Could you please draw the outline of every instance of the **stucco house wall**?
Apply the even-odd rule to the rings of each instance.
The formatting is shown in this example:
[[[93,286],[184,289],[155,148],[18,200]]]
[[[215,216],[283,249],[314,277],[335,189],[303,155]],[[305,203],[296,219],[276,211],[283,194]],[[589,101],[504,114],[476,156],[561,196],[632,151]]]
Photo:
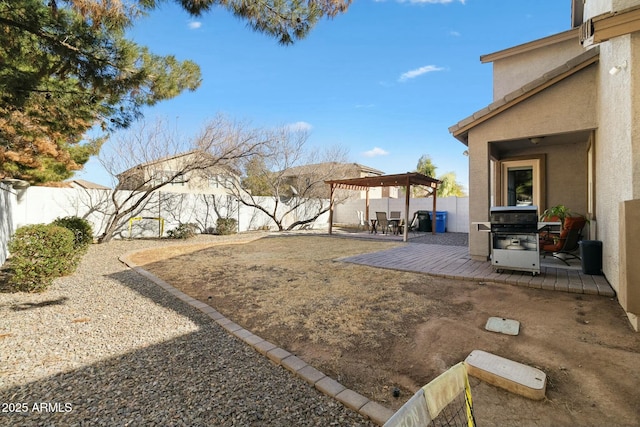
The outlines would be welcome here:
[[[594,85],[597,77],[597,67],[591,66],[586,69],[552,86],[534,97],[528,99],[503,112],[500,116],[477,125],[469,133],[469,159],[470,175],[474,178],[469,182],[470,204],[470,221],[475,222],[488,220],[491,197],[490,193],[491,181],[489,162],[490,142],[505,141],[521,138],[531,135],[568,133],[597,127],[595,107],[596,103],[596,93],[584,90],[584,85]],[[566,186],[559,187],[547,186],[547,205],[561,198],[562,202],[577,212],[586,212],[586,141],[578,144],[580,149],[577,154],[571,151],[576,146],[557,146],[545,148],[546,160],[547,182],[557,179],[566,179]],[[470,255],[475,259],[487,259],[490,253],[489,240],[487,233],[476,231],[472,226],[470,234]],[[531,148],[530,152],[538,151],[542,152],[542,148]],[[578,194],[583,195],[584,199],[579,202]],[[579,184],[579,177],[585,181]],[[566,190],[571,185],[572,191]]]
[[[640,287],[638,272],[632,274],[631,264],[637,263],[633,254],[640,253],[640,248],[636,242],[638,237],[632,234],[631,221],[625,221],[624,217],[637,218],[639,214],[640,204],[628,202],[640,199],[640,127],[637,118],[640,114],[640,97],[637,89],[640,85],[640,78],[638,74],[640,53],[640,36],[637,32],[615,38],[601,44],[601,65],[602,71],[599,82],[600,90],[598,113],[602,119],[597,132],[597,138],[602,141],[606,141],[606,145],[600,144],[597,154],[598,173],[596,183],[598,197],[597,212],[599,220],[598,238],[606,242],[607,246],[603,261],[603,267],[609,280],[618,293],[621,304],[626,311],[637,310],[629,314],[630,319],[638,328],[638,303],[630,297],[634,288]],[[613,76],[607,70],[626,63],[626,67]],[[626,264],[620,261],[626,259]]]
[[[485,62],[495,57],[502,58],[497,60],[493,60],[493,94],[494,100],[499,99],[530,82],[536,79],[547,71],[563,64],[582,53],[584,49],[576,41],[578,34],[576,29],[562,33],[561,42],[543,49],[523,48],[523,52],[519,54],[502,56],[500,52],[480,59]]]
[[[599,78],[600,93],[598,107],[598,115],[603,118],[596,133],[596,139],[604,143],[596,145],[596,163],[600,166],[596,179],[596,191],[598,195],[596,210],[598,220],[598,238],[607,242],[607,249],[604,254],[603,265],[607,275],[611,280],[619,277],[619,227],[618,206],[621,201],[632,199],[634,186],[626,183],[633,183],[633,174],[631,142],[630,92],[628,88],[629,73],[621,73],[614,76],[605,71],[617,64],[629,47],[629,37],[623,37],[602,45],[600,61],[603,71]]]
[[[588,207],[588,171],[586,167],[588,152],[588,141],[583,141],[555,146],[547,150],[546,181],[552,183],[562,183],[562,185],[547,185],[546,190],[546,207],[561,205],[570,206],[574,213],[585,215],[589,214]]]
[[[158,184],[167,178],[173,178],[177,172],[187,169],[186,165],[190,163],[202,163],[204,154],[188,152],[144,164],[139,165],[118,175],[121,190],[137,190]],[[225,180],[235,180],[239,179],[229,171],[220,167],[212,166],[205,169],[197,169],[188,171],[182,178],[175,178],[169,183],[163,186],[161,191],[166,192],[189,194],[231,195],[230,185],[224,185]]]
[[[637,5],[637,0],[584,0],[584,18],[585,20],[595,16],[610,12],[615,12],[627,9]]]
[[[640,220],[640,119],[640,16],[640,0],[585,0],[583,16],[573,16],[572,22],[575,26],[594,17],[577,31],[578,35],[571,46],[562,37],[563,33],[523,45],[485,56],[494,62],[496,93],[497,99],[486,108],[461,121],[449,130],[470,148],[470,221],[486,221],[492,195],[489,183],[493,175],[491,154],[497,161],[513,139],[519,150],[518,154],[530,158],[536,153],[534,148],[526,148],[526,139],[542,135],[550,144],[542,143],[546,164],[545,200],[548,205],[565,204],[575,211],[587,214],[591,220],[588,238],[603,241],[603,273],[618,295],[618,299],[634,328],[640,330],[640,267],[637,262],[640,245],[637,224]],[[470,251],[472,256],[480,258],[489,253],[488,235],[472,231],[470,235]],[[556,69],[545,72],[542,68],[553,63],[539,60],[560,51],[577,56]],[[527,62],[541,74],[535,80],[510,92],[524,74],[523,67]],[[573,12],[580,11],[581,0],[572,0]],[[559,140],[565,135],[569,137],[564,143]],[[524,100],[523,94],[531,95]]]

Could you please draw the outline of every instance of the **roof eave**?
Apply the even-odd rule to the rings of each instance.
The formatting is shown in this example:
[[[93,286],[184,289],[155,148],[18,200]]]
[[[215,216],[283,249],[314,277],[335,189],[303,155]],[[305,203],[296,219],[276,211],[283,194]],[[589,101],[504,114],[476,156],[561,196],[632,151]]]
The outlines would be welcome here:
[[[574,28],[569,30],[546,37],[515,46],[496,52],[480,56],[481,63],[489,63],[501,59],[535,50],[569,40],[574,39],[578,42],[580,38],[580,28]]]
[[[468,146],[468,132],[476,126],[490,119],[572,75],[589,66],[595,63],[599,60],[599,51],[597,48],[588,50],[582,54],[574,58],[561,66],[554,69],[535,80],[506,95],[501,99],[493,102],[486,107],[478,111],[449,128],[449,132],[457,139]]]

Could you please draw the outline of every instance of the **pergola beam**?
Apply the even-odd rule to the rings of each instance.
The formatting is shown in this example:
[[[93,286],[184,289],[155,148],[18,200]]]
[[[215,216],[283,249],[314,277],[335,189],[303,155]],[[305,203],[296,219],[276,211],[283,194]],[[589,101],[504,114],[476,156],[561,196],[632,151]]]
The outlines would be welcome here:
[[[436,192],[441,181],[416,172],[409,172],[404,174],[398,174],[335,180],[324,181],[330,185],[331,191],[329,221],[329,234],[332,234],[334,202],[334,197],[335,189],[340,189],[360,191],[366,191],[366,202],[365,212],[367,222],[369,218],[369,187],[406,187],[405,204],[405,211],[403,241],[407,242],[409,221],[408,215],[411,190],[411,185],[416,185],[428,187],[432,196],[434,197],[432,221],[432,233],[435,234],[436,222]]]

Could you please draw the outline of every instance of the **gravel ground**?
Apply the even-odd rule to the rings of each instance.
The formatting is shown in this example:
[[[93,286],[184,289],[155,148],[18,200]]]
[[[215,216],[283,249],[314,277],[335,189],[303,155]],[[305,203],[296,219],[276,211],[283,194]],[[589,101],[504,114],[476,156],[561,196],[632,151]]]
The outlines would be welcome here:
[[[431,244],[453,246],[468,246],[468,233],[456,232],[437,233],[425,232],[409,232],[408,239],[408,243]],[[351,229],[346,231],[337,227],[334,232],[334,236],[338,237],[347,235],[350,238],[357,238],[382,241],[402,241],[402,235],[394,235],[390,233],[384,234],[382,233],[372,234],[366,231],[359,231],[355,232]],[[323,230],[319,231],[315,231],[315,233],[329,235]]]
[[[0,293],[0,425],[22,426],[51,425],[61,426],[74,425],[101,426],[130,425],[189,426],[373,426],[370,422],[317,390],[281,367],[277,366],[220,327],[206,315],[170,295],[153,283],[130,270],[118,261],[119,255],[140,249],[181,242],[143,240],[139,241],[115,241],[101,245],[92,245],[75,274],[55,281],[51,288],[42,294]],[[197,244],[209,239],[225,239],[218,236],[199,236]]]
[[[458,233],[449,232],[445,233],[438,233],[434,234],[430,233],[419,233],[419,236],[410,238],[409,241],[411,243],[432,244],[454,246],[468,246],[468,233]]]

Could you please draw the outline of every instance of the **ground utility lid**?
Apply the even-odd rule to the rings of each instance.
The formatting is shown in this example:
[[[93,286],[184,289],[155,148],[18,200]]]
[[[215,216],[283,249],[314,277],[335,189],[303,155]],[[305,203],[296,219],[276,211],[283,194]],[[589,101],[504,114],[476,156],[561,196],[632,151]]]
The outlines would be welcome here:
[[[514,320],[496,317],[490,317],[486,324],[485,329],[489,331],[501,333],[509,335],[518,335],[520,323],[518,321]]]

